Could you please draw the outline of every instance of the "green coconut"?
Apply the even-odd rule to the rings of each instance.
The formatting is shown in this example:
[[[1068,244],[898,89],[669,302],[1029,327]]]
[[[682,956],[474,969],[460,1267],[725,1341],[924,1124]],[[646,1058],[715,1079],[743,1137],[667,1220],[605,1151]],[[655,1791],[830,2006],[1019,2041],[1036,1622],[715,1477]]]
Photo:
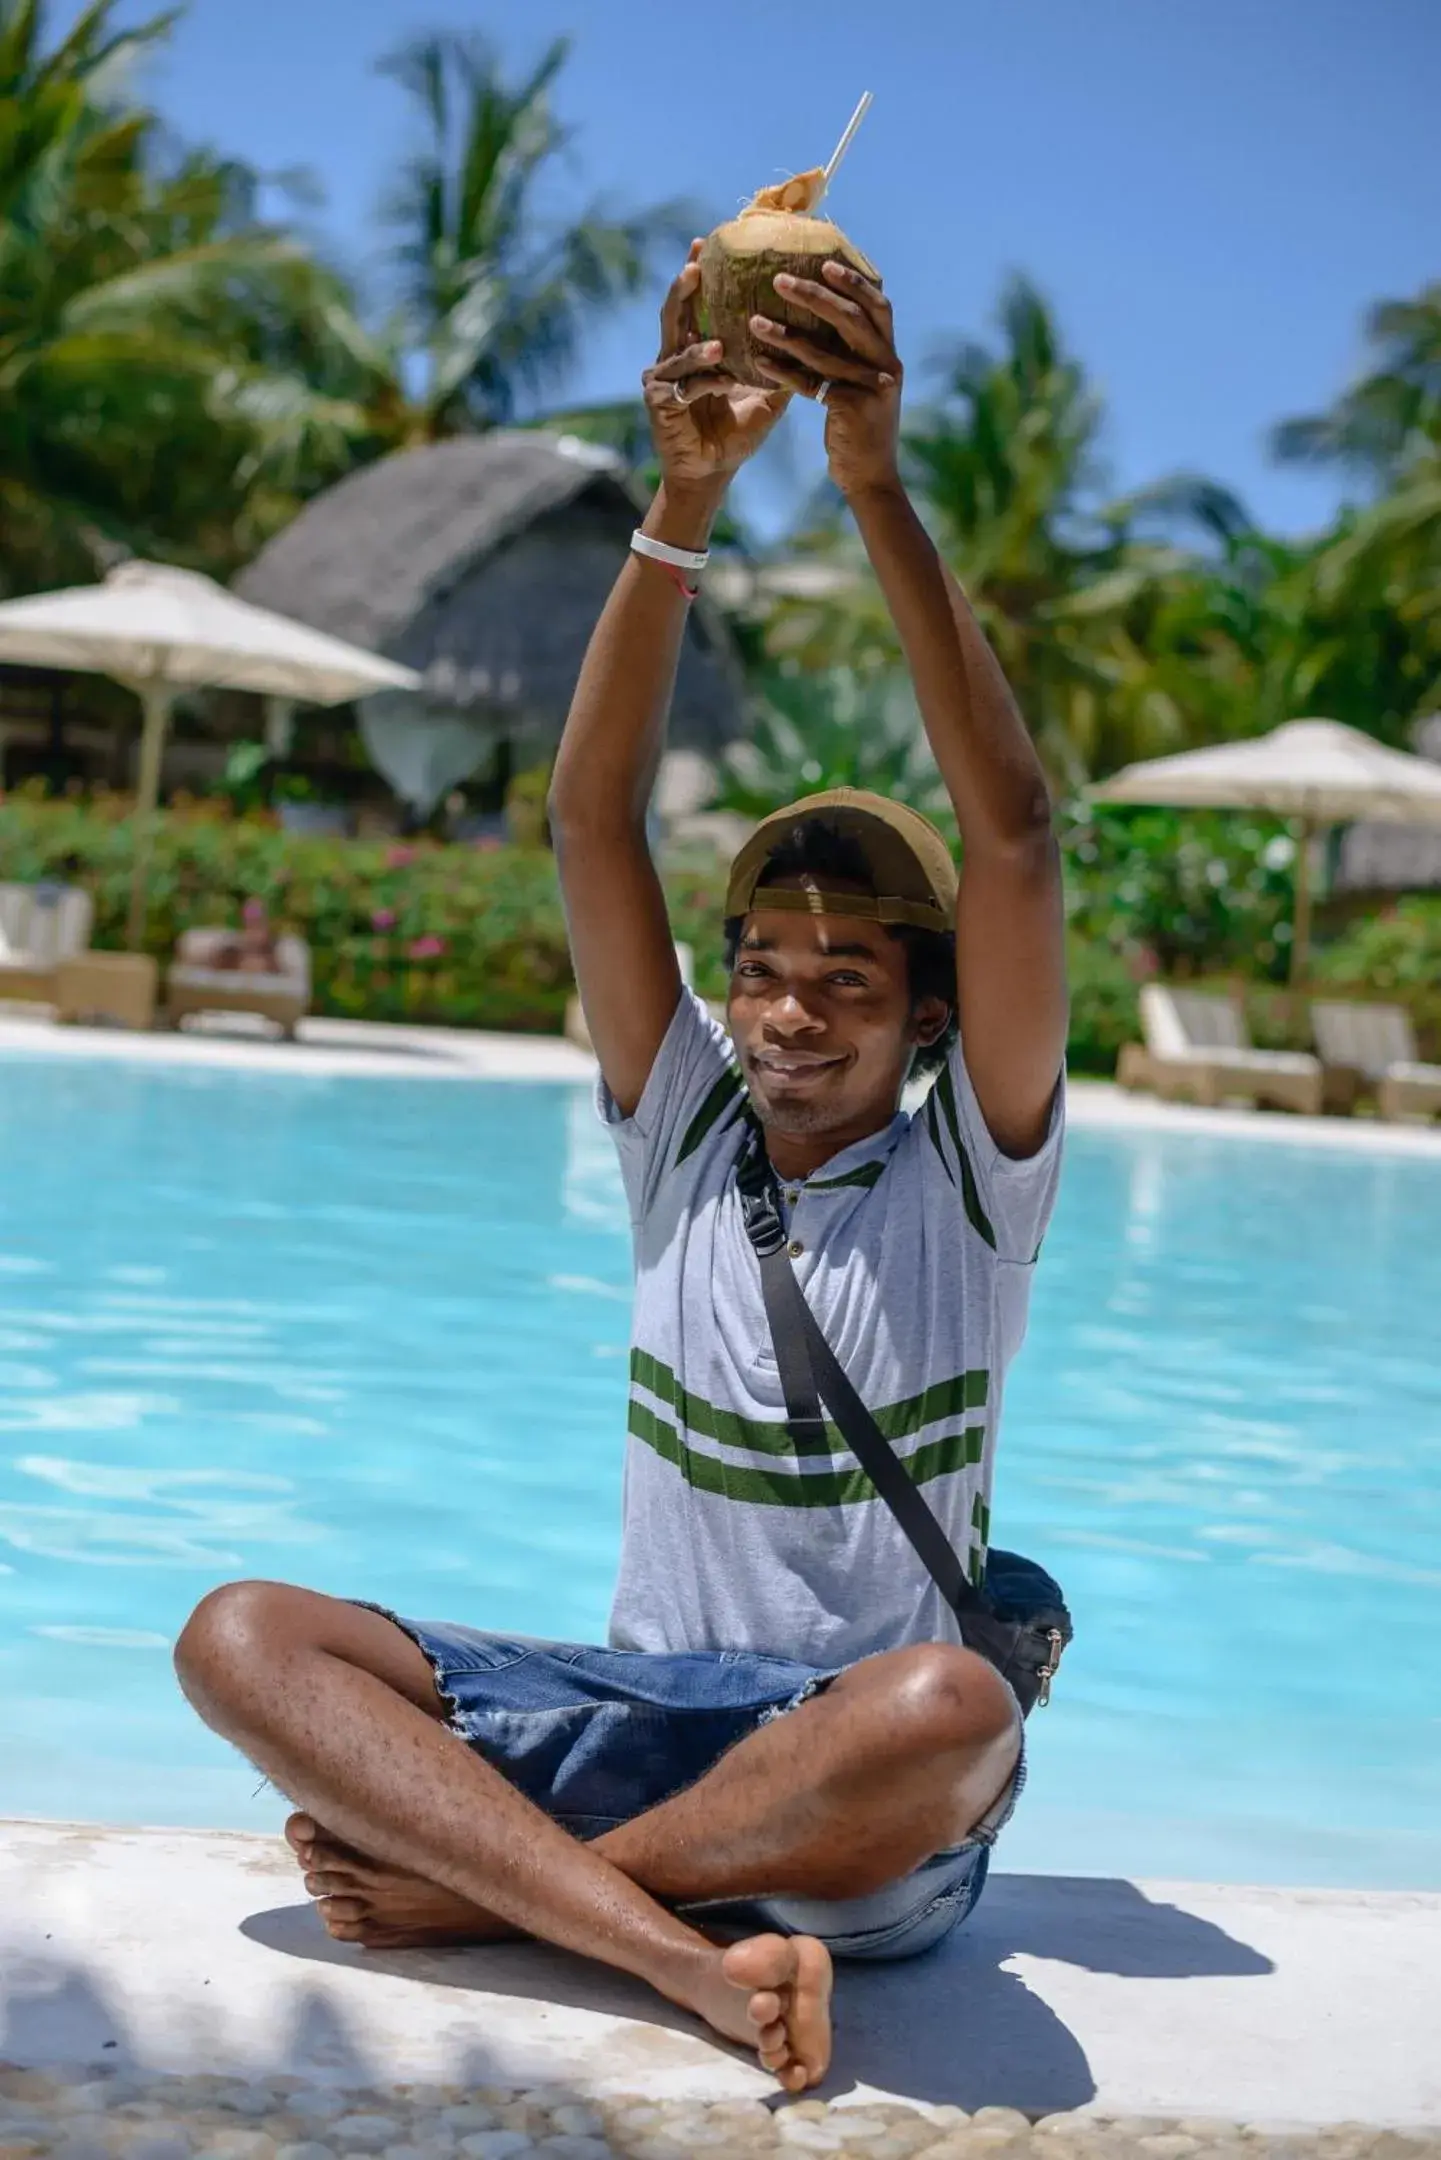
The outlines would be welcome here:
[[[765,387],[770,383],[756,363],[774,352],[751,335],[750,318],[758,314],[801,331],[816,345],[841,357],[848,349],[839,334],[804,307],[789,302],[775,289],[774,278],[782,273],[819,281],[825,260],[842,260],[879,286],[879,272],[839,228],[813,211],[825,183],[819,169],[760,192],[739,216],[715,229],[706,239],[699,258],[706,333],[722,342],[725,368],[741,383]]]

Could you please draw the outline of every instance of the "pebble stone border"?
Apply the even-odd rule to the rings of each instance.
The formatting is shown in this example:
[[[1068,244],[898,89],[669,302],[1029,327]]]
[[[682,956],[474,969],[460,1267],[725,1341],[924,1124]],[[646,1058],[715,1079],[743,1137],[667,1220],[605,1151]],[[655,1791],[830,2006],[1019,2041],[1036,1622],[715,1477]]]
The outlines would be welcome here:
[[[727,2156],[840,2154],[855,2160],[1083,2160],[1098,2154],[1141,2160],[1441,2160],[1441,2131],[1401,2133],[1353,2123],[1328,2127],[1243,2125],[1210,2120],[1055,2114],[1036,2121],[1008,2107],[918,2109],[904,2105],[736,2100],[709,2103],[616,2095],[587,2100],[559,2088],[528,2090],[400,2085],[387,2089],[343,2090],[291,2076],[249,2081],[219,2075],[163,2076],[87,2068],[41,2072],[0,2064],[0,2160],[377,2160],[649,2160],[727,2160]]]

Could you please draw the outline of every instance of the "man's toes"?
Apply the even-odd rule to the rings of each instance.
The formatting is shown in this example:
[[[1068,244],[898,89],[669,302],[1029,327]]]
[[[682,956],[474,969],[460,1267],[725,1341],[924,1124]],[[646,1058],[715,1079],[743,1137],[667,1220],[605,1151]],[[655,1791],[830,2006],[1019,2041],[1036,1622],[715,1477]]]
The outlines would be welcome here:
[[[308,1860],[314,1841],[319,1834],[318,1827],[312,1818],[302,1812],[292,1813],[285,1824],[284,1835],[293,1852],[304,1863]]]
[[[335,1935],[336,1942],[359,1942],[365,1922],[365,1907],[358,1896],[323,1896],[314,1911],[320,1914],[327,1935]]]
[[[791,2060],[792,2051],[787,2030],[783,2022],[778,2021],[759,2031],[757,2043],[759,2059],[765,2068],[774,2071],[782,2067]]]
[[[791,1940],[778,1934],[763,1934],[748,1938],[731,1946],[723,1957],[723,1969],[729,1981],[754,1992],[771,1990],[774,2007],[769,2015],[773,2018],[779,2013],[778,1996],[774,1993],[790,1981],[796,1965]]]
[[[339,1868],[322,1869],[317,1867],[307,1871],[303,1878],[305,1888],[310,1895],[317,1898],[334,1895],[357,1897],[364,1887],[351,1870]]]

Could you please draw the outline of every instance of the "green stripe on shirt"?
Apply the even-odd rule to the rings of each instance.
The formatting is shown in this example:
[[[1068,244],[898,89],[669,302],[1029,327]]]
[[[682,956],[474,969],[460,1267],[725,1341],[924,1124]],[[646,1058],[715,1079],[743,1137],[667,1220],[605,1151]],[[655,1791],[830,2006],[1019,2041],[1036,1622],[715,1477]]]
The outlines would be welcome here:
[[[738,1465],[690,1447],[675,1427],[640,1403],[631,1400],[629,1432],[678,1469],[692,1487],[750,1504],[798,1507],[829,1507],[873,1500],[878,1496],[867,1474],[859,1465],[812,1473]],[[905,1459],[909,1473],[918,1486],[982,1461],[985,1428],[971,1426],[928,1443]]]
[[[739,1069],[729,1065],[717,1079],[705,1097],[686,1131],[676,1158],[677,1166],[696,1152],[712,1129],[739,1101],[744,1094],[744,1083]]]
[[[929,1124],[931,1136],[938,1149],[942,1147],[933,1107],[938,1099],[959,1165],[963,1202],[967,1217],[978,1234],[994,1249],[998,1246],[994,1229],[985,1212],[967,1151],[961,1138],[952,1071],[948,1065],[941,1069],[928,1102],[931,1113]]]
[[[846,1444],[835,1425],[827,1423],[824,1437],[804,1441],[798,1448],[784,1422],[749,1418],[714,1404],[685,1389],[674,1370],[638,1347],[631,1352],[630,1367],[631,1380],[674,1410],[687,1430],[724,1445],[763,1453],[823,1456],[846,1452]],[[881,1431],[891,1441],[908,1438],[931,1424],[986,1406],[989,1393],[989,1374],[984,1368],[967,1371],[872,1412]]]

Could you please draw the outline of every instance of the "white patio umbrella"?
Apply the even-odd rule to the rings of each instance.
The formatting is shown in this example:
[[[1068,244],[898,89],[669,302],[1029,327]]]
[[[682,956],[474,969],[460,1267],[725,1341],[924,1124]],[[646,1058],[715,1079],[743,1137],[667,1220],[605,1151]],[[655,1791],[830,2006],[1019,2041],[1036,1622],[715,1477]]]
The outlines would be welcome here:
[[[1086,791],[1093,801],[1198,808],[1233,808],[1269,812],[1299,821],[1295,914],[1291,958],[1291,982],[1301,984],[1309,952],[1311,924],[1309,845],[1317,829],[1361,819],[1441,827],[1441,766],[1389,748],[1357,730],[1327,719],[1304,719],[1285,724],[1264,737],[1220,745],[1131,765]]]
[[[126,944],[137,950],[143,938],[146,887],[165,737],[175,698],[186,689],[231,687],[287,701],[329,705],[382,688],[417,689],[421,680],[414,671],[239,599],[204,575],[154,563],[130,560],[111,571],[101,585],[63,590],[0,604],[0,661],[108,675],[132,690],[142,704],[143,720],[136,804],[137,832]]]

